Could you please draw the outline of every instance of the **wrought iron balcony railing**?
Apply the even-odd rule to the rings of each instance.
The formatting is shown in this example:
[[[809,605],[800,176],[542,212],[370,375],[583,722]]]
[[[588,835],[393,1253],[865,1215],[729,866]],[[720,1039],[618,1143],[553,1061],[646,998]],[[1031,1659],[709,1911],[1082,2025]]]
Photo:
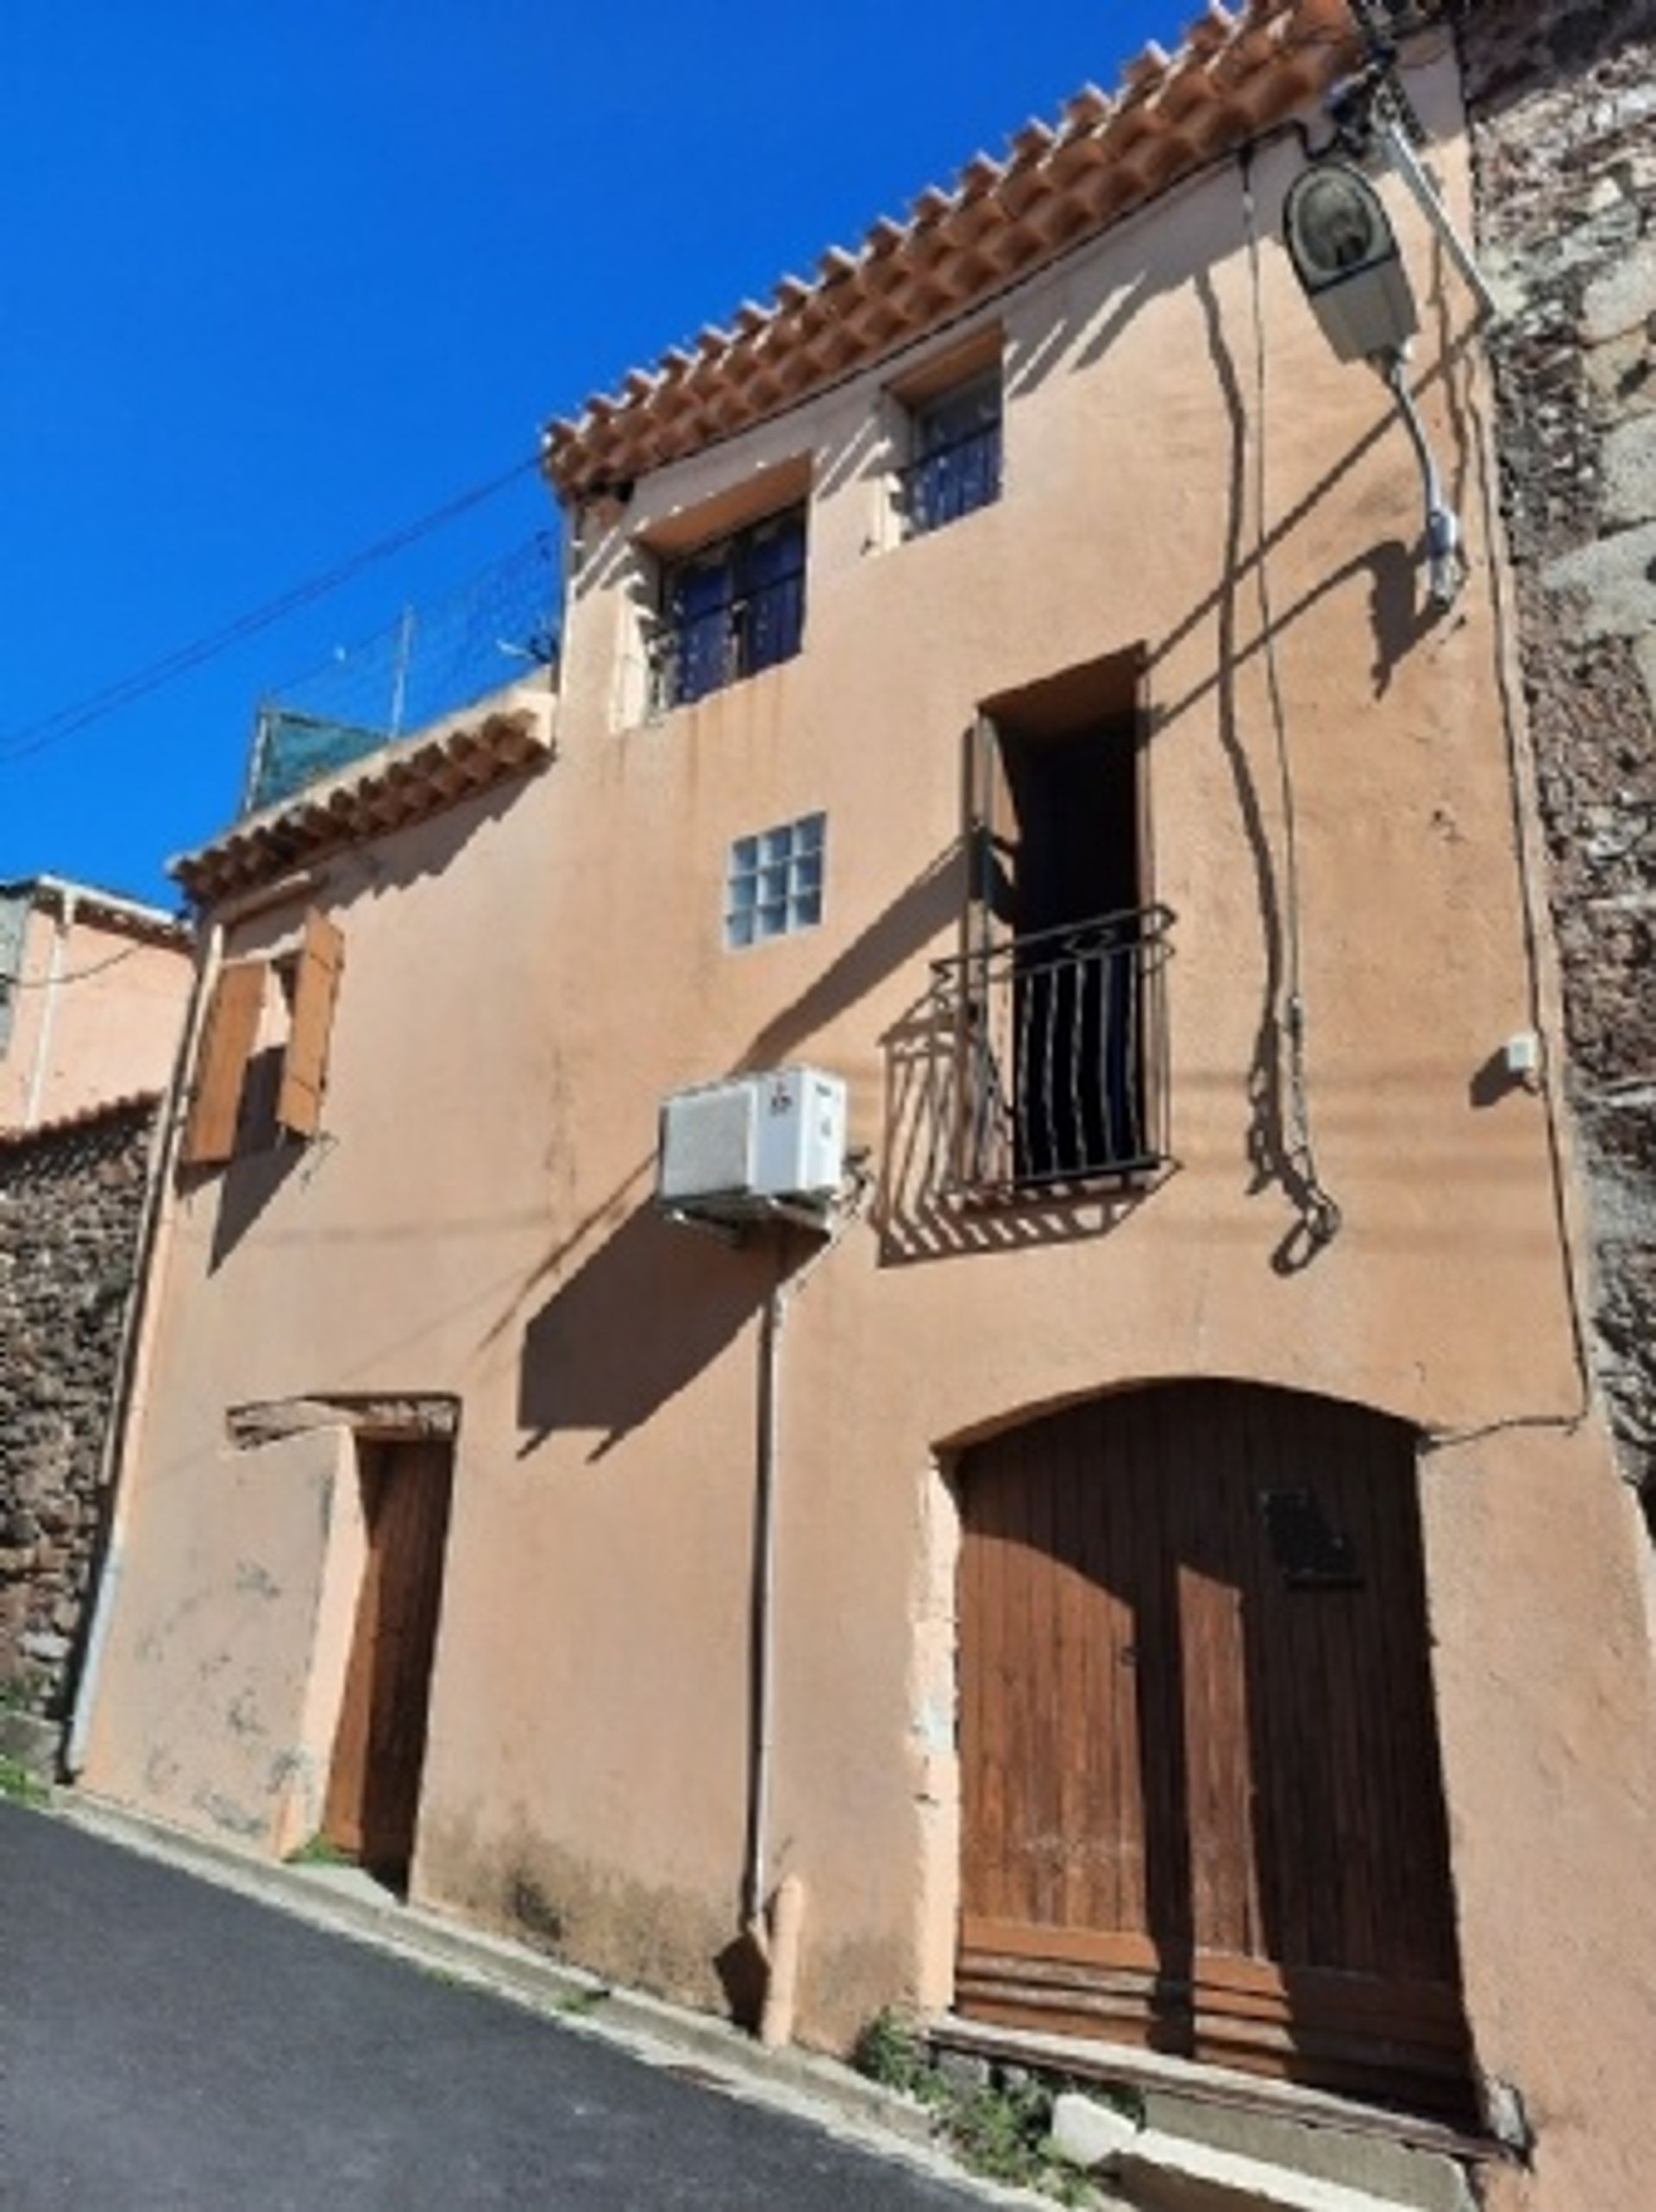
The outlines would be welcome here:
[[[648,640],[652,707],[659,713],[688,703],[795,655],[800,649],[804,619],[804,577],[802,570],[760,585],[689,616],[668,613],[656,619]]]
[[[910,536],[928,533],[999,499],[1001,487],[1002,426],[998,418],[934,445],[898,470],[899,500],[906,529]]]
[[[933,996],[955,1042],[948,1173],[956,1191],[989,1194],[1128,1177],[1159,1167],[1168,1157],[1164,971],[1170,952],[1170,911],[1157,905],[1002,941],[934,964]]]

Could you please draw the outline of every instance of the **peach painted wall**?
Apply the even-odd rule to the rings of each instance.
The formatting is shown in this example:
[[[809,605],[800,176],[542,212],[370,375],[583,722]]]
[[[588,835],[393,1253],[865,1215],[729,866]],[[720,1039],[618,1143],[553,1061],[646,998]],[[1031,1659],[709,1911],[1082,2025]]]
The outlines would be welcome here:
[[[185,946],[150,940],[95,910],[78,909],[64,930],[54,904],[35,905],[28,918],[14,1017],[8,1042],[0,1054],[0,1128],[22,1127],[28,1117],[44,1034],[45,1052],[34,1120],[48,1123],[130,1092],[163,1090],[171,1078],[191,981],[191,958]],[[61,935],[57,984],[50,983],[53,946]]]
[[[780,1409],[777,1740],[769,1868],[809,1886],[802,2031],[837,2044],[887,2001],[947,2002],[955,1893],[951,1445],[1036,1406],[1154,1376],[1245,1376],[1364,1401],[1434,1431],[1490,1431],[1422,1461],[1427,1562],[1462,1939],[1480,2064],[1521,2087],[1548,2148],[1510,2203],[1633,2212],[1651,2015],[1651,1707],[1643,1540],[1596,1422],[1571,1430],[1578,1387],[1543,1101],[1519,1089],[1478,1105],[1477,1072],[1530,1012],[1478,440],[1489,405],[1461,294],[1406,202],[1394,211],[1428,311],[1413,374],[1466,522],[1471,578],[1449,619],[1416,622],[1419,478],[1378,381],[1326,352],[1275,244],[1280,195],[1299,157],[1282,146],[1260,158],[1269,583],[1297,814],[1310,1114],[1343,1229],[1309,1267],[1280,1265],[1294,1210],[1250,1161],[1250,1076],[1285,894],[1282,790],[1256,588],[1256,343],[1239,174],[1223,169],[1007,297],[1005,497],[929,538],[889,544],[880,380],[871,376],[642,484],[622,519],[589,542],[568,614],[556,763],[536,776],[329,864],[319,894],[347,944],[323,1140],[305,1153],[240,1161],[178,1196],[86,1779],[92,1788],[200,1827],[270,1820],[270,1796],[202,1736],[185,1766],[175,1747],[205,1648],[156,1631],[191,1601],[190,1530],[235,1506],[226,1407],[312,1391],[455,1391],[463,1402],[414,1893],[428,1902],[544,1935],[586,1962],[709,2005],[740,1914],[759,1319],[778,1260],[765,1239],[737,1251],[662,1222],[649,1203],[659,1099],[729,1070],[808,1060],[847,1075],[880,1195],[789,1304]],[[1097,1234],[1016,1234],[914,1203],[888,1057],[958,926],[961,742],[981,699],[1145,640],[1157,720],[1148,764],[1153,892],[1177,914],[1169,995],[1175,1172]],[[797,659],[654,722],[616,723],[635,659],[635,537],[805,452],[813,456],[807,633]],[[829,816],[823,927],[739,955],[721,947],[721,879],[731,839],[821,808]],[[287,941],[300,901],[234,932],[233,955]],[[1452,87],[1437,71],[1417,96],[1445,116]]]

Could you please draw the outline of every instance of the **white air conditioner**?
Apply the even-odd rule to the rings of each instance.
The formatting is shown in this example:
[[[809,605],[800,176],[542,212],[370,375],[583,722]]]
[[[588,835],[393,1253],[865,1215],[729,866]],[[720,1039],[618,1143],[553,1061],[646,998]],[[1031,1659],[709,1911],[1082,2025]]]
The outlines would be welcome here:
[[[841,1079],[813,1068],[794,1067],[750,1075],[674,1093],[665,1100],[662,1109],[656,1196],[667,1210],[718,1220],[746,1221],[779,1211],[822,1215],[842,1185],[845,1162],[846,1086]]]

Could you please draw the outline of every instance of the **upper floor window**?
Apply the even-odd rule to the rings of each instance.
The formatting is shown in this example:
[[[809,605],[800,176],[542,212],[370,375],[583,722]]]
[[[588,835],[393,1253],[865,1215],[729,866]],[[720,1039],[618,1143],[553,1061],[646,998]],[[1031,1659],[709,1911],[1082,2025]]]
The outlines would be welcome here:
[[[806,507],[801,504],[755,522],[682,556],[662,562],[657,671],[657,697],[663,707],[683,705],[797,654],[801,642],[805,607]]]
[[[1001,490],[1002,393],[999,365],[911,404],[909,410],[909,460],[900,471],[900,503],[906,534],[913,536],[932,531],[997,500]]]

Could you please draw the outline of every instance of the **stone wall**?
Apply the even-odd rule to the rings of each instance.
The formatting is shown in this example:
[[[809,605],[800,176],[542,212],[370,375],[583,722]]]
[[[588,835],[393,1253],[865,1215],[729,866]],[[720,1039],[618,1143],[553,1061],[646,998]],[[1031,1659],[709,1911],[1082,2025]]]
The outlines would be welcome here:
[[[65,1720],[89,1592],[101,1506],[97,1481],[121,1333],[133,1285],[140,1219],[155,1103],[143,1101],[122,1105],[75,1124],[0,1141],[0,1750],[48,1761]]]
[[[1656,0],[1470,0],[1459,24],[1476,165],[1480,260],[1493,280],[1523,303],[1492,335],[1505,523],[1516,569],[1520,657],[1551,864],[1550,889],[1564,979],[1568,1090],[1592,1197],[1595,1270],[1590,1347],[1630,1478],[1644,1484],[1647,1512],[1656,1507],[1656,1002],[1651,958],[1656,922]]]

